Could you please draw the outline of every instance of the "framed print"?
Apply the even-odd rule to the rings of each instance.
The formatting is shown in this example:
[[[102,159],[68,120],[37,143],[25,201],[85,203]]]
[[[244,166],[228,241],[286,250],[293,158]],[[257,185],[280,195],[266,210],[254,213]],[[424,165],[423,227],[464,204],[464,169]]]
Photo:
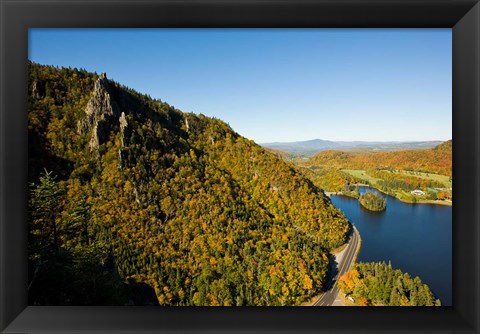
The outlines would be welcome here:
[[[475,1],[239,1],[1,1],[1,72],[0,212],[1,216],[0,325],[1,333],[82,332],[350,332],[478,332],[478,271],[479,43],[480,5]]]

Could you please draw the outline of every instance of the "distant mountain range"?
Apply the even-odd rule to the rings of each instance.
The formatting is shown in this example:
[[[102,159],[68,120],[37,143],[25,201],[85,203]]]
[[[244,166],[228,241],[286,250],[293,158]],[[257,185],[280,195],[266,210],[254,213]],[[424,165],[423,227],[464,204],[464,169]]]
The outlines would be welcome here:
[[[296,154],[310,156],[322,151],[329,150],[367,150],[388,151],[412,149],[424,149],[433,148],[443,142],[441,141],[413,141],[409,142],[391,141],[384,142],[378,141],[374,142],[364,141],[333,141],[318,139],[312,139],[314,140],[291,142],[281,142],[265,143],[259,144],[263,147],[282,151],[292,154]]]

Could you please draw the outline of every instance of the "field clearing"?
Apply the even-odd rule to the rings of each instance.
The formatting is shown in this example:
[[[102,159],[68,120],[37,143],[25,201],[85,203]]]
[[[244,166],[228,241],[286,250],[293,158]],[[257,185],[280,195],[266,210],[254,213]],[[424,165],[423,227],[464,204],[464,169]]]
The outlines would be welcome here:
[[[369,184],[378,190],[381,191],[378,186],[377,181],[382,179],[372,177],[367,174],[365,170],[354,170],[342,169],[342,171],[347,173],[355,177],[369,182]],[[444,183],[447,187],[451,187],[452,183],[449,179],[449,176],[445,176],[436,174],[432,174],[426,175],[428,173],[422,173],[421,172],[422,176],[418,175],[412,175],[405,171],[396,171],[402,174],[413,176],[421,177],[425,179],[429,179],[438,181]],[[400,189],[395,189],[391,195],[395,197],[404,202],[413,203],[413,198],[410,193]],[[452,201],[433,200],[429,200],[420,197],[416,197],[416,203],[425,203],[447,205],[452,205]]]
[[[436,181],[445,184],[446,188],[452,188],[452,179],[448,176],[436,174],[415,172],[412,175],[411,172],[403,170],[395,170],[396,173],[404,175],[409,176]],[[341,169],[342,171],[347,173],[355,177],[368,181],[373,184],[380,180],[379,178],[375,178],[367,174],[365,170],[357,170]],[[389,170],[381,170],[387,172]]]
[[[378,178],[375,178],[367,174],[365,170],[357,170],[341,169],[341,171],[345,172],[357,178],[367,181],[371,184],[374,184],[381,179]]]
[[[400,170],[395,170],[395,172],[405,175],[409,176],[413,176],[421,178],[430,180],[437,181],[444,184],[448,188],[452,188],[452,181],[450,177],[450,176],[428,173],[417,172],[413,172],[414,174],[413,173],[412,175],[410,171]]]

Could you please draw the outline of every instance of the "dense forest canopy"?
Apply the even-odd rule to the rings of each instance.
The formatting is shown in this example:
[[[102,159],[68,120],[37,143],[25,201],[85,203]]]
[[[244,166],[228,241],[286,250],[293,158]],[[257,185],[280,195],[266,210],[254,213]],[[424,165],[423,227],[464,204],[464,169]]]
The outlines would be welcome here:
[[[340,278],[338,283],[340,290],[348,296],[351,296],[357,305],[364,306],[441,306],[440,300],[436,299],[429,287],[421,281],[419,277],[412,278],[409,274],[393,268],[390,263],[380,262],[361,263],[354,264],[354,267]]]
[[[309,168],[304,166],[298,166],[299,171],[311,180],[316,185],[322,189],[326,191],[333,192],[338,192],[343,191],[345,194],[345,189],[348,185],[362,182],[362,180],[354,177],[342,171],[337,168],[328,167],[310,166]]]
[[[150,98],[100,75],[77,69],[59,68],[29,63],[28,114],[29,156],[29,305],[118,305],[129,304],[192,305],[297,305],[323,287],[328,269],[328,251],[345,243],[349,228],[348,222],[315,185],[280,158],[240,135],[219,119],[182,112],[164,102]]]

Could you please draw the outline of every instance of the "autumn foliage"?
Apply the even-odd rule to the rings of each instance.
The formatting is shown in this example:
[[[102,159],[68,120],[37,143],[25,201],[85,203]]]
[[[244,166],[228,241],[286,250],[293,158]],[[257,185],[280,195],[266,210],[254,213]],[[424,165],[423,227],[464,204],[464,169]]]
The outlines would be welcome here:
[[[449,140],[432,149],[407,150],[388,152],[374,152],[370,151],[364,152],[347,152],[332,150],[321,152],[309,160],[309,164],[317,166],[367,170],[379,168],[386,169],[390,168],[397,169],[424,172],[429,172],[438,174],[452,176],[452,141]]]
[[[347,220],[312,182],[278,157],[238,134],[221,120],[191,113],[184,113],[170,105],[83,70],[50,67],[29,63],[28,129],[29,133],[29,227],[29,304],[34,305],[119,305],[128,304],[193,305],[298,305],[324,286],[327,275],[329,250],[344,244],[349,228]],[[93,119],[85,113],[87,105],[113,109],[89,126]],[[88,104],[95,95],[95,86],[104,85],[97,102]],[[55,194],[53,201],[45,201],[49,193]]]
[[[393,269],[390,263],[380,262],[371,262],[367,263],[358,263],[354,265],[353,269],[345,273],[338,281],[338,286],[343,293],[354,298],[355,303],[360,306],[435,306],[441,305],[440,300],[436,299],[427,285],[423,283],[419,277],[412,278],[408,273],[403,273],[397,269]]]

